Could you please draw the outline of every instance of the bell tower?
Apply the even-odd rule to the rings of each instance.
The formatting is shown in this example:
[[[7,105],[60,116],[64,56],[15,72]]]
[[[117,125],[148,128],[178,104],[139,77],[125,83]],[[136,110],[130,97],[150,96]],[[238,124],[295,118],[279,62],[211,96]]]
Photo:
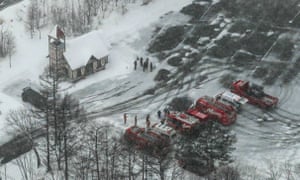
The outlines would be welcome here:
[[[48,44],[49,60],[49,64],[50,68],[58,68],[64,65],[63,62],[64,64],[63,58],[64,58],[63,54],[65,51],[66,45],[65,41],[65,37],[64,33],[61,28],[57,25],[53,28],[53,29],[48,36]]]

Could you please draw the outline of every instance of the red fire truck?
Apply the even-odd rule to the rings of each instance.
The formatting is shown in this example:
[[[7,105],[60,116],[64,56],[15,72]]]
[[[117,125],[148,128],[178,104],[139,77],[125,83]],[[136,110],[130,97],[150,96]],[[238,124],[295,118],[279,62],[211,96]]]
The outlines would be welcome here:
[[[231,92],[232,92],[240,96],[244,97],[248,99],[248,103],[259,106],[260,108],[264,108],[264,109],[276,107],[278,103],[278,98],[265,93],[262,86],[261,86],[254,84],[250,84],[249,81],[238,80],[238,81],[233,82],[231,88]]]

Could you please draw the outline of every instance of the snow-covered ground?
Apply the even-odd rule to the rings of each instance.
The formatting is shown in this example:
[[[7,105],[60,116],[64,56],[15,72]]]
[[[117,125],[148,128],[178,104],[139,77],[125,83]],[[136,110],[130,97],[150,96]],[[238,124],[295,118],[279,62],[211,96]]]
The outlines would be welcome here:
[[[214,95],[224,90],[218,83],[217,78],[223,75],[224,71],[218,67],[207,65],[196,71],[198,73],[184,78],[181,82],[184,87],[175,89],[160,89],[153,95],[142,95],[146,90],[155,86],[153,79],[160,67],[172,70],[165,62],[158,62],[156,58],[150,56],[146,51],[155,24],[163,23],[165,27],[189,20],[186,16],[180,14],[166,20],[159,18],[171,11],[177,12],[184,6],[192,2],[192,0],[155,0],[148,5],[144,6],[137,4],[130,5],[128,13],[123,16],[117,13],[113,13],[99,25],[98,30],[103,34],[103,38],[110,44],[110,50],[109,63],[106,69],[90,76],[74,84],[66,83],[66,86],[70,86],[69,92],[80,99],[81,104],[85,106],[97,121],[110,122],[121,129],[133,124],[133,118],[136,113],[140,124],[144,124],[144,117],[149,113],[154,115],[157,110],[162,108],[175,96],[187,95],[194,99],[204,95]],[[247,105],[243,114],[239,116],[237,122],[233,127],[238,139],[234,156],[240,163],[254,165],[266,169],[266,162],[271,160],[277,163],[288,161],[294,164],[300,163],[300,147],[299,138],[300,123],[298,114],[299,101],[296,97],[300,90],[299,82],[285,87],[267,87],[268,91],[280,98],[279,108],[273,115],[275,120],[271,122],[257,122],[255,118],[264,115],[262,111]],[[0,18],[5,20],[5,26],[10,27],[16,37],[17,51],[12,57],[12,68],[9,68],[9,62],[8,58],[0,60],[0,108],[1,112],[0,119],[0,144],[5,142],[10,138],[6,133],[5,116],[10,110],[29,105],[22,102],[21,96],[22,88],[30,85],[39,84],[39,76],[48,63],[47,54],[48,56],[47,35],[53,27],[49,27],[41,31],[42,38],[35,37],[31,40],[29,34],[25,29],[22,17],[26,17],[25,9],[29,5],[29,0],[24,1],[6,9],[0,12]],[[139,65],[137,71],[133,70],[133,63],[137,56],[142,57],[149,57],[156,67],[153,72],[143,72]],[[189,83],[183,83],[191,79],[196,79],[203,74],[211,75],[206,83],[201,83],[195,88],[195,82]],[[18,179],[13,167],[8,165],[8,174]],[[122,116],[126,112],[129,116],[127,125],[123,124]]]

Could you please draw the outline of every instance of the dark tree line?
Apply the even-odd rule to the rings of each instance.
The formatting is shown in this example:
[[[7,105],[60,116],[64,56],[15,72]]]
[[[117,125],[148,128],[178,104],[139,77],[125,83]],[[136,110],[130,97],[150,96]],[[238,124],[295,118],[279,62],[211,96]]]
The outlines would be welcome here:
[[[0,28],[0,57],[4,57],[9,56],[9,61],[10,67],[12,66],[11,57],[15,52],[16,48],[15,38],[12,32],[6,26],[2,24]]]
[[[289,22],[300,10],[298,6],[299,2],[298,0],[280,1],[282,0],[253,0],[249,1],[245,0],[222,0],[220,6],[226,10],[228,14],[236,17],[243,18],[247,18],[256,22],[264,21],[271,24],[283,26],[281,25],[289,25]]]

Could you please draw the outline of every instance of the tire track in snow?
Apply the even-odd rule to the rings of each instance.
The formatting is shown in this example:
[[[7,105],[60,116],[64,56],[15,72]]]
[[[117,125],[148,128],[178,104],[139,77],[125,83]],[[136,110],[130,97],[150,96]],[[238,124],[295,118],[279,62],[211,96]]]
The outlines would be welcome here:
[[[169,99],[171,95],[174,97],[171,93],[172,93],[171,89],[173,89],[177,87],[177,83],[171,83],[166,85],[159,88],[162,90],[160,91],[154,95],[150,96],[140,95],[129,99],[117,104],[99,109],[100,112],[94,112],[88,117],[95,118],[110,115],[117,112],[117,113],[124,112],[127,110],[132,109],[139,106],[145,104],[143,103],[150,104],[149,102],[154,103],[163,102],[161,106]],[[217,69],[217,70],[211,72],[205,73],[209,75],[210,75],[223,71],[223,69]],[[187,84],[193,83],[193,80],[195,81],[195,79],[193,79],[184,83],[182,80],[181,85],[183,87]],[[177,96],[181,93],[181,89],[179,89],[175,92],[175,96]],[[197,72],[208,69],[207,67],[203,67],[199,69],[198,68]],[[164,94],[167,93],[167,95],[161,99],[158,98]],[[211,68],[216,68],[219,66],[215,65],[210,67]],[[183,76],[184,75],[178,77],[182,78],[186,76],[187,75]],[[194,88],[194,87],[190,85],[189,88]],[[208,82],[210,81],[205,81],[207,82],[203,82],[203,84]]]

